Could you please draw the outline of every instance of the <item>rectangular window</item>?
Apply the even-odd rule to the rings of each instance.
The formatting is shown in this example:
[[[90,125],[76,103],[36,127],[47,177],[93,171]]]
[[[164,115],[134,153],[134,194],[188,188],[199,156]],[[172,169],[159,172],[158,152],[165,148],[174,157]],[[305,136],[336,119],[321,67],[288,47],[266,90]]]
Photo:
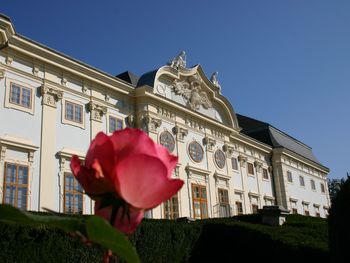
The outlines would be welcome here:
[[[196,185],[197,184],[192,184],[192,190],[193,206],[193,210],[194,218],[197,219],[203,219],[208,218],[207,198],[206,190],[206,186]]]
[[[292,214],[298,214],[298,212],[297,208],[292,208]]]
[[[236,201],[236,207],[237,215],[242,215],[243,213],[243,209],[242,202]]]
[[[248,165],[248,174],[253,175],[254,175],[254,168],[252,163],[247,163]]]
[[[304,213],[305,216],[309,216],[310,214],[308,210],[305,210]]]
[[[178,193],[168,200],[164,202],[164,218],[167,219],[177,219],[179,216],[179,210]]]
[[[218,189],[219,205],[219,216],[222,217],[229,217],[231,216],[230,207],[229,203],[228,190],[224,189]]]
[[[268,170],[264,168],[263,169],[263,179],[267,179],[268,181],[269,177],[268,174]]]
[[[256,204],[252,204],[252,212],[253,214],[257,214],[258,212],[258,205]]]
[[[82,214],[83,210],[83,189],[75,178],[72,173],[65,173],[64,176],[64,213],[73,214]]]
[[[320,213],[318,212],[316,212],[316,217],[320,217]]]
[[[312,190],[315,190],[316,189],[315,184],[315,182],[316,181],[312,180],[310,181]]]
[[[324,193],[325,193],[325,185],[322,183],[320,183],[321,188],[321,192]]]
[[[10,103],[22,106],[26,108],[31,108],[32,102],[31,100],[32,96],[32,89],[13,83],[11,83],[10,86]]]
[[[238,163],[237,158],[233,158],[231,159],[232,161],[232,166],[233,170],[238,170]]]
[[[109,116],[109,133],[113,133],[114,131],[123,129],[123,120],[117,118],[112,116]]]
[[[67,101],[65,103],[65,119],[74,122],[79,123],[83,123],[83,106]]]
[[[287,178],[288,182],[292,183],[293,182],[292,173],[289,171],[287,171]]]
[[[28,181],[28,166],[10,163],[5,163],[4,184],[4,188],[3,197],[4,203],[9,204],[22,210],[27,210],[27,203]]]
[[[301,186],[305,186],[304,177],[303,176],[299,176],[300,187]]]

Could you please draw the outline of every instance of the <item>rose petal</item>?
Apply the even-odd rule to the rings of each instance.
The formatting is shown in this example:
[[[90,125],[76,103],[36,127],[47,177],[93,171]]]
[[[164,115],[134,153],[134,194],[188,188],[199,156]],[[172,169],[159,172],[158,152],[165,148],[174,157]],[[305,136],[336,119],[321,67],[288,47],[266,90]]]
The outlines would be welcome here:
[[[110,179],[113,177],[114,168],[114,160],[113,156],[114,152],[113,149],[113,145],[110,140],[109,136],[105,135],[102,131],[96,135],[96,137],[91,143],[88,151],[86,157],[85,165],[88,169],[92,168],[96,159],[98,161],[103,172],[103,176]]]
[[[162,162],[167,166],[168,172],[168,177],[171,178],[172,173],[178,162],[178,157],[169,153],[168,149],[162,145],[156,144],[156,147],[157,155]]]
[[[109,137],[113,145],[115,155],[118,157],[121,151],[125,151],[129,154],[133,154],[146,153],[153,156],[157,155],[155,144],[154,142],[146,133],[139,129],[125,128],[127,129],[116,131]]]
[[[168,178],[168,171],[167,167],[159,158],[143,154],[138,155],[128,155],[119,160],[116,165],[116,176],[117,182],[114,183],[117,186],[119,195],[128,203],[137,208],[150,209],[158,205],[173,196],[183,185],[183,180],[171,179]]]
[[[144,211],[132,208],[129,209],[129,218],[124,212],[124,208],[120,207],[118,211],[113,226],[123,233],[130,234],[135,231],[135,230],[142,220],[144,215]],[[101,209],[99,208],[101,203],[100,201],[96,201],[95,204],[95,214],[106,219],[109,223],[111,218],[112,210],[112,206],[109,206]]]
[[[73,155],[71,159],[70,166],[73,174],[83,188],[86,193],[89,194],[92,199],[96,199],[98,195],[108,192],[115,192],[112,182],[110,180],[103,177],[100,177],[98,171],[92,169],[88,169],[84,166],[81,166],[78,156]],[[94,165],[98,165],[98,161],[96,160]]]

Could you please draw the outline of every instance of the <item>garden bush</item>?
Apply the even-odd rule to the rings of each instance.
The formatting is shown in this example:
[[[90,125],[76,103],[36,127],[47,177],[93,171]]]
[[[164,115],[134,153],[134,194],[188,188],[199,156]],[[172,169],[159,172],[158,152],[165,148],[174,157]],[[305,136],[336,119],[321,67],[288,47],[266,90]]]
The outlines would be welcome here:
[[[350,262],[350,253],[349,249],[350,239],[350,177],[348,177],[335,198],[334,202],[330,210],[329,221],[329,240],[331,260],[333,262]]]
[[[287,216],[287,223],[282,226],[274,227],[260,224],[261,220],[260,215],[251,215],[226,218],[200,220],[192,222],[165,220],[145,219],[130,238],[137,250],[142,262],[146,263],[177,262],[227,262],[236,261],[242,257],[249,261],[255,260],[273,262],[278,262],[282,260],[307,262],[305,261],[325,262],[329,261],[327,241],[328,240],[327,221],[323,219],[293,215]],[[57,229],[45,227],[37,227],[0,223],[0,262],[101,262],[103,250],[96,246],[89,247],[83,244],[78,238],[74,238]]]

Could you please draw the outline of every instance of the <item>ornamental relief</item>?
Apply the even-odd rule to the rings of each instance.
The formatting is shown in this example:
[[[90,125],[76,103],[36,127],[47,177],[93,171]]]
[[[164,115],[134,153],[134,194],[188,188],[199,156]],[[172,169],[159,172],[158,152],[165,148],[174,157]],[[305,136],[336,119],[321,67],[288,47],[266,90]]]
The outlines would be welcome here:
[[[50,106],[54,108],[58,107],[57,106],[56,104],[59,99],[60,101],[63,97],[63,91],[61,91],[57,89],[52,87],[48,87],[47,85],[43,84],[41,87],[40,91],[42,98],[42,104],[45,105]]]
[[[212,108],[212,103],[209,99],[207,93],[203,91],[201,87],[202,81],[198,75],[199,74],[195,74],[195,75],[190,76],[185,79],[180,81],[176,79],[174,80],[172,84],[173,90],[176,95],[181,95],[189,107],[193,110],[199,110],[201,105],[203,108],[207,109]]]

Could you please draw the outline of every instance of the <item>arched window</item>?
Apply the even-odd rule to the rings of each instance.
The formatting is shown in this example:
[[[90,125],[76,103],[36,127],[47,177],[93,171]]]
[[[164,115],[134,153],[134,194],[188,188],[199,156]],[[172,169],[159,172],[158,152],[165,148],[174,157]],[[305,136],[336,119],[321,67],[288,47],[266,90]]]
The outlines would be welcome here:
[[[170,151],[168,152],[173,152],[173,151],[175,147],[175,141],[172,135],[167,131],[165,131],[161,133],[160,138],[160,144],[167,148]]]
[[[217,165],[220,169],[224,168],[225,164],[225,160],[226,158],[224,152],[219,149],[215,152],[214,159],[215,157],[215,161]]]
[[[196,162],[201,162],[203,159],[203,149],[199,143],[195,141],[194,141],[189,144],[189,148],[188,149],[190,157]]]

